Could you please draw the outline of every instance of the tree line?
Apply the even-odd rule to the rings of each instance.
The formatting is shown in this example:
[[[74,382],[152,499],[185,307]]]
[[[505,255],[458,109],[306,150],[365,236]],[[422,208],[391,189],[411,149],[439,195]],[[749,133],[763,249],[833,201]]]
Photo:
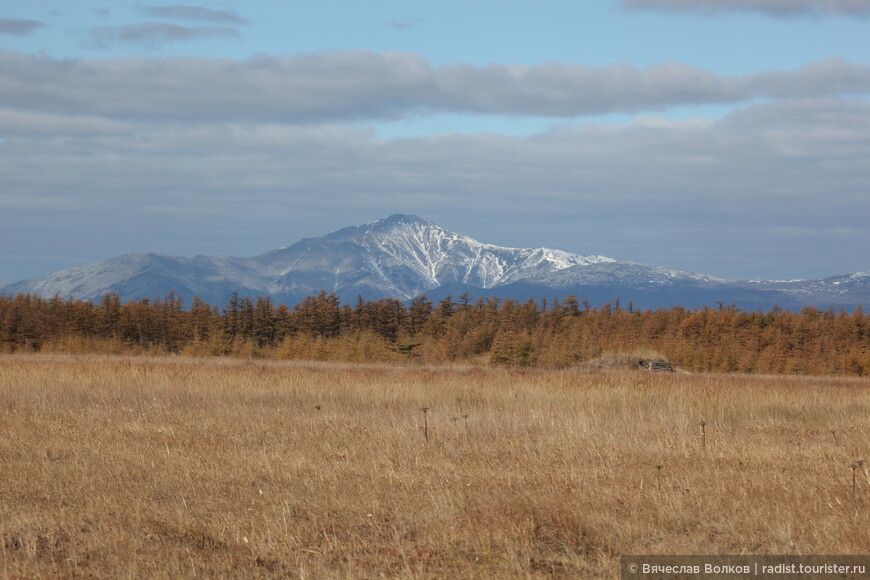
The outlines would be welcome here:
[[[175,353],[198,356],[239,356],[360,362],[435,363],[455,362],[526,367],[561,368],[583,364],[607,354],[651,349],[685,370],[758,373],[870,375],[870,316],[857,309],[852,312],[806,308],[796,312],[775,308],[768,311],[747,311],[721,304],[711,308],[638,310],[617,300],[597,307],[573,295],[563,299],[518,301],[493,298],[472,299],[469,294],[433,301],[421,296],[406,303],[396,299],[359,300],[345,305],[336,294],[323,291],[293,306],[274,303],[270,297],[246,298],[233,293],[225,305],[211,305],[195,297],[189,305],[172,293],[162,299],[122,302],[118,295],[108,294],[97,302],[24,294],[0,297],[0,352],[40,351],[62,353],[106,352],[119,353]]]

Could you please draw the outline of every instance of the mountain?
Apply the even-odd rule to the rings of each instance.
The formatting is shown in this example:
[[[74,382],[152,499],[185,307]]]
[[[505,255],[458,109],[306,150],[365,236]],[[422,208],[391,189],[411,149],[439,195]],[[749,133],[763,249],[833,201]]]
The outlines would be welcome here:
[[[294,304],[322,289],[336,293],[348,303],[359,295],[368,300],[390,297],[407,300],[425,293],[432,299],[469,292],[473,297],[494,296],[519,299],[564,297],[573,293],[597,305],[618,298],[626,305],[630,300],[639,308],[679,306],[693,307],[720,302],[747,308],[799,308],[803,305],[849,307],[870,305],[870,272],[821,280],[781,282],[737,281],[617,260],[597,255],[579,255],[547,248],[525,249],[489,245],[450,231],[413,215],[395,215],[359,226],[348,227],[318,238],[311,238],[249,258],[195,256],[191,258],[152,254],[131,254],[0,287],[0,293],[8,295],[24,293],[98,300],[106,293],[117,293],[123,301],[162,297],[173,291],[188,303],[195,295],[212,304],[224,304],[231,293],[238,292],[240,296],[272,296],[275,301]]]

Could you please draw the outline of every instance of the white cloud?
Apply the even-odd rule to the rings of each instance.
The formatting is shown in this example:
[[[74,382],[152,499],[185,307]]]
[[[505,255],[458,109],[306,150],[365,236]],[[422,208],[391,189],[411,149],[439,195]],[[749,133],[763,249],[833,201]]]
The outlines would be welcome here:
[[[246,60],[182,58],[159,59],[63,60],[0,52],[4,81],[0,86],[0,106],[12,109],[149,120],[306,123],[397,119],[429,112],[440,112],[563,117],[659,111],[682,105],[746,103],[759,98],[799,98],[870,93],[870,66],[833,59],[812,63],[793,71],[772,71],[742,76],[723,76],[702,68],[679,63],[668,63],[641,69],[627,65],[596,67],[564,63],[549,63],[533,66],[496,64],[485,66],[457,65],[433,66],[417,54],[354,51],[305,54],[284,58],[262,56]]]

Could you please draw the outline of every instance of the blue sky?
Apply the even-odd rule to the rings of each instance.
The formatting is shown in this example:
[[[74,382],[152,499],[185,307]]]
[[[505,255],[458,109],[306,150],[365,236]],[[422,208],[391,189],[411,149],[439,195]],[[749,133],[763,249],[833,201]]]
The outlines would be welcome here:
[[[513,246],[546,246],[734,278],[807,278],[870,270],[870,42],[870,4],[860,0],[578,0],[367,2],[113,2],[30,0],[0,2],[0,282],[16,281],[130,252],[246,256],[395,213],[412,213],[485,242]]]

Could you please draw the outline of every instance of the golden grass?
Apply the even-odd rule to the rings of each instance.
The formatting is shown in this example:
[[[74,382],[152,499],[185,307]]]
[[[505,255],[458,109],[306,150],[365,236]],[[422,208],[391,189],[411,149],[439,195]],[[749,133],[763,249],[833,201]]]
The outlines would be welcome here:
[[[870,546],[870,481],[861,469],[853,496],[851,464],[870,457],[870,380],[661,374],[644,372],[591,373],[263,362],[215,359],[34,356],[0,356],[0,578],[89,576],[98,578],[257,577],[320,578],[468,578],[619,577],[619,554],[861,554]],[[422,407],[428,407],[429,444],[424,440]]]

